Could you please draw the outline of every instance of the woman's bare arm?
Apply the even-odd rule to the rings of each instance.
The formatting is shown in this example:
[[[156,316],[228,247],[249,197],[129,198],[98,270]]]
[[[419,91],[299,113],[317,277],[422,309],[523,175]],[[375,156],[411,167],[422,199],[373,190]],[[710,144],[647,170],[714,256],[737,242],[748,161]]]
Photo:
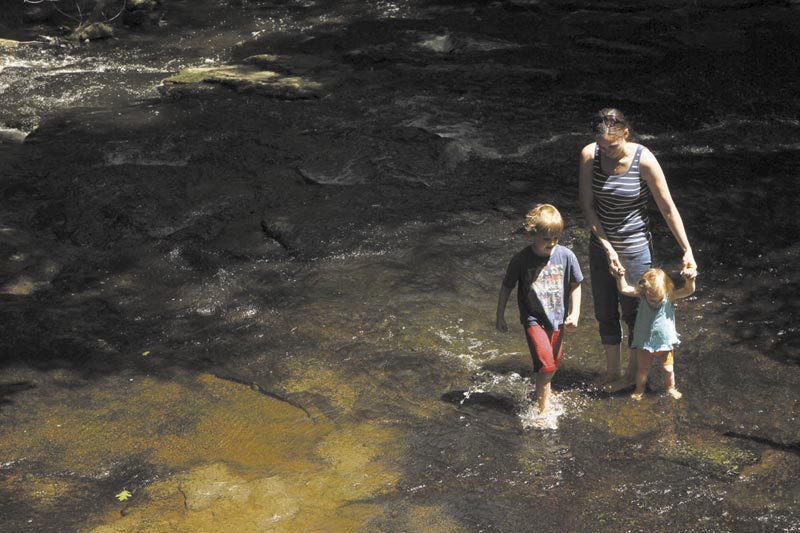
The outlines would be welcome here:
[[[642,178],[647,182],[657,206],[674,237],[683,251],[683,271],[692,272],[696,270],[697,266],[680,214],[673,200],[664,174],[656,158],[649,150],[645,149],[642,154],[640,161],[640,169]]]

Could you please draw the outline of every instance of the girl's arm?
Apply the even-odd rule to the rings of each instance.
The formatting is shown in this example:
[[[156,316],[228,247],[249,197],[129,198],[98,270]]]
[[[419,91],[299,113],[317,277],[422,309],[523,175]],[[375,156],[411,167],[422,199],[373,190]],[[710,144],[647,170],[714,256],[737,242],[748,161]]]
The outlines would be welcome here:
[[[649,150],[645,149],[641,155],[640,168],[642,178],[647,182],[659,210],[676,240],[683,251],[683,267],[682,272],[694,272],[697,267],[693,254],[681,217],[673,200],[662,169],[656,158]]]
[[[572,283],[570,293],[570,314],[565,318],[564,327],[568,329],[572,329],[577,328],[580,316],[581,294],[581,283]]]
[[[584,147],[581,151],[579,173],[579,198],[584,217],[589,229],[599,240],[607,255],[609,264],[612,271],[616,271],[623,268],[616,251],[608,240],[594,207],[594,200],[592,188],[593,169],[595,142]]]
[[[617,279],[618,290],[621,294],[632,297],[635,297],[639,296],[639,291],[637,287],[634,287],[628,284],[626,279],[625,278],[624,271],[622,272],[613,273]]]
[[[695,284],[695,280],[696,274],[694,275],[683,274],[685,284],[681,287],[677,289],[673,292],[673,300],[687,297],[694,293],[696,289]]]

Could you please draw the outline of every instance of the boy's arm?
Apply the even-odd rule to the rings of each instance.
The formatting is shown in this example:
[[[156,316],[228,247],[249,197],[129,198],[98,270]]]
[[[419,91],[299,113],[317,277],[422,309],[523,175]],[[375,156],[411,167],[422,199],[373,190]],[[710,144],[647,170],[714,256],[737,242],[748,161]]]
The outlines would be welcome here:
[[[564,327],[568,329],[572,329],[577,328],[580,316],[581,294],[581,283],[572,283],[570,293],[570,314],[565,318]]]
[[[696,289],[695,284],[696,271],[687,273],[683,276],[685,281],[684,285],[678,289],[673,292],[673,300],[687,297],[694,293]]]
[[[504,317],[505,309],[512,289],[502,285],[498,296],[496,315],[496,330],[503,332],[508,332],[508,327]]]
[[[634,297],[638,296],[639,294],[638,290],[634,287],[630,286],[625,278],[624,272],[618,272],[613,273],[617,279],[617,283],[619,292],[625,296]]]

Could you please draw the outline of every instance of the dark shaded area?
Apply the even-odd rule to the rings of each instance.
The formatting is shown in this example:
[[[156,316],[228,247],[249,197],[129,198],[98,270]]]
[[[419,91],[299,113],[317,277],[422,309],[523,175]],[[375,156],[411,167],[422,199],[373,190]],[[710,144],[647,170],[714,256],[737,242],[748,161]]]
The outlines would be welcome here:
[[[17,382],[0,384],[0,405],[1,405],[13,402],[9,397],[13,396],[14,394],[35,388],[35,384],[25,381],[23,382]]]

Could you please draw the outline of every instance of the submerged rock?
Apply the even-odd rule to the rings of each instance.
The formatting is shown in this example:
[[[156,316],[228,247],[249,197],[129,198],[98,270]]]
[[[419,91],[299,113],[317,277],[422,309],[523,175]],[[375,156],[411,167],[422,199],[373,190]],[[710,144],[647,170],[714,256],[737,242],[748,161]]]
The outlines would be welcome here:
[[[13,49],[19,47],[21,43],[19,41],[7,39],[0,39],[0,50],[8,50]]]
[[[113,37],[114,33],[113,27],[105,23],[96,22],[88,24],[82,25],[75,30],[70,36],[72,39],[83,42],[108,38]]]
[[[243,93],[253,93],[265,96],[288,99],[294,99],[317,98],[321,96],[324,85],[316,81],[298,76],[288,76],[275,72],[248,65],[231,65],[233,66],[189,68],[175,76],[165,79],[159,87],[159,92],[164,96],[196,95],[207,91],[209,84],[224,85]]]
[[[0,143],[13,143],[18,144],[24,142],[27,136],[27,133],[13,128],[0,128]]]

